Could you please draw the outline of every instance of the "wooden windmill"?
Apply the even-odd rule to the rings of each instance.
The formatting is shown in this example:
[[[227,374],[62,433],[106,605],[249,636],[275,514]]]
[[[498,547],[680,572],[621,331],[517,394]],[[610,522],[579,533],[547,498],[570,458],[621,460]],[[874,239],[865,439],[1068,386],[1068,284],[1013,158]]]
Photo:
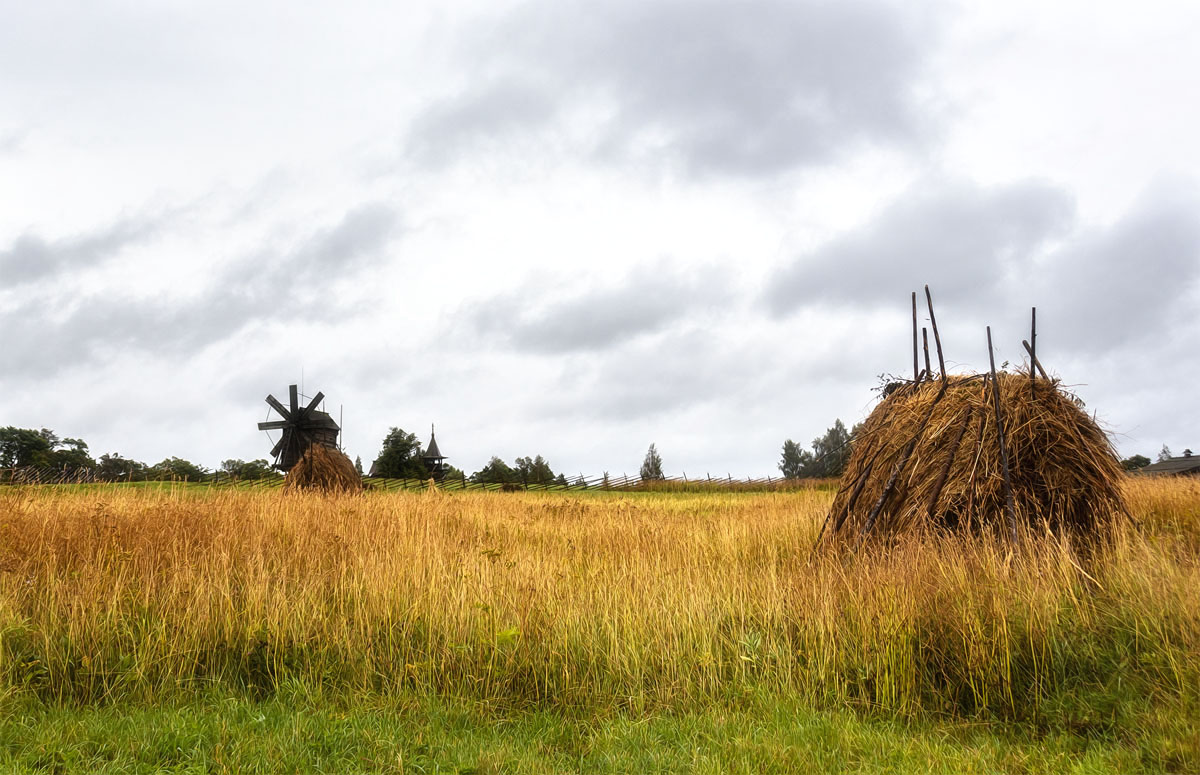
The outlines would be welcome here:
[[[289,385],[289,407],[285,408],[273,395],[268,395],[265,401],[280,418],[258,423],[258,429],[265,431],[280,430],[282,435],[271,451],[276,469],[286,472],[291,470],[311,445],[320,444],[336,450],[340,428],[330,415],[316,408],[325,397],[320,391],[304,406],[300,407],[297,385]]]

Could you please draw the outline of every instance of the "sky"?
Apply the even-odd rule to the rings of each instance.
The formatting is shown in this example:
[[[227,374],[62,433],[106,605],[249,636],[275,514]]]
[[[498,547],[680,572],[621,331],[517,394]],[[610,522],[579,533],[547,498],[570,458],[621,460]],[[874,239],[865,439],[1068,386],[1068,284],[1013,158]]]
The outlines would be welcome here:
[[[1087,405],[1123,456],[1200,446],[1195,400],[1200,332],[1200,3],[1182,2],[791,0],[577,0],[296,3],[0,1],[0,426],[43,428],[149,464],[174,455],[214,468],[227,458],[265,458],[273,443],[255,426],[268,415],[264,397],[297,382],[342,421],[344,449],[369,465],[393,425],[427,438],[432,423],[447,461],[470,473],[495,457],[543,455],[557,472],[634,474],[653,442],[669,475],[775,475],[784,439],[807,444],[840,418],[849,426],[870,414],[887,374],[911,374],[911,292],[930,286],[949,368],[977,373],[988,365],[985,326],[992,326],[998,363],[1024,369],[1031,307],[1037,307],[1039,360]]]

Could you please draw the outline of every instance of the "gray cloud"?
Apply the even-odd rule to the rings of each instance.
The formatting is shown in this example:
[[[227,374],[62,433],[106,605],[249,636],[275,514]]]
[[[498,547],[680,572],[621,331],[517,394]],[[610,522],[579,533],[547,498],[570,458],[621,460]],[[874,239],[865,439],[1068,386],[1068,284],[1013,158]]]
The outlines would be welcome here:
[[[16,154],[21,148],[25,141],[27,134],[25,130],[13,129],[6,131],[0,132],[0,155]]]
[[[395,212],[385,206],[374,202],[349,211],[337,225],[312,233],[292,250],[281,254],[268,251],[245,257],[222,270],[199,296],[185,300],[128,298],[110,293],[85,297],[71,304],[55,297],[32,299],[0,313],[0,325],[8,332],[6,351],[13,373],[24,375],[50,374],[112,352],[138,351],[159,355],[190,353],[225,339],[255,322],[320,321],[345,318],[347,312],[331,292],[334,282],[362,272],[385,247],[399,228]]]
[[[1200,199],[1190,187],[1157,188],[1138,201],[1128,214],[1106,229],[1081,235],[1050,256],[1033,277],[1044,296],[1064,306],[1054,319],[1064,343],[1088,353],[1109,350],[1150,337],[1169,338],[1173,332],[1195,331],[1198,324],[1195,295],[1200,284]]]
[[[567,122],[581,110],[596,127],[592,150],[600,155],[666,157],[694,173],[760,174],[829,161],[844,150],[862,143],[910,144],[925,133],[929,106],[919,106],[914,89],[936,37],[936,27],[925,14],[876,0],[833,3],[787,0],[729,3],[716,0],[643,0],[597,4],[579,1],[530,3],[467,39],[463,55],[473,77],[468,88],[431,106],[415,124],[408,140],[410,151],[427,161],[443,162],[482,142]]]
[[[740,347],[731,349],[715,341],[711,331],[689,330],[668,337],[667,341],[636,344],[602,358],[575,364],[582,371],[567,376],[547,408],[551,413],[578,417],[582,406],[588,416],[627,421],[682,412],[703,403],[742,394],[748,386],[766,375],[764,354],[753,348]]]
[[[0,250],[0,279],[8,289],[52,277],[62,272],[94,267],[117,255],[124,249],[152,238],[159,232],[165,220],[164,216],[157,215],[138,218],[124,218],[109,226],[91,233],[52,241],[28,232],[18,237],[8,249]]]
[[[401,225],[394,209],[385,204],[376,202],[366,204],[349,211],[336,226],[315,233],[290,256],[279,263],[279,274],[292,278],[293,285],[318,279],[324,272],[352,272],[361,269],[368,260],[377,256]]]
[[[1060,356],[1110,354],[1151,337],[1196,330],[1195,309],[1200,288],[1200,209],[1195,191],[1185,186],[1159,187],[1140,199],[1125,215],[1106,228],[1081,227],[1075,222],[1072,199],[1055,187],[1029,182],[997,187],[921,184],[871,222],[792,260],[769,276],[763,298],[778,317],[812,307],[847,310],[893,309],[902,316],[908,291],[929,282],[940,302],[943,341],[953,342],[946,354],[986,365],[983,325],[993,325],[1004,358],[1023,360],[1019,337],[1027,336],[1029,307],[1036,306],[1044,343]]]
[[[543,289],[535,299],[527,287],[519,294],[507,294],[470,305],[470,325],[475,334],[499,340],[520,351],[547,354],[604,350],[633,338],[661,331],[683,318],[695,319],[728,299],[724,274],[718,271],[700,269],[686,274],[660,262],[639,268],[611,287],[591,289],[559,299],[562,289]]]
[[[782,315],[813,303],[861,307],[901,297],[909,290],[930,282],[941,294],[989,298],[1014,274],[1029,266],[1037,253],[1052,241],[1066,234],[1075,219],[1072,199],[1064,191],[1039,182],[1026,182],[984,189],[960,183],[920,183],[871,222],[791,261],[769,277],[765,298],[771,310]]]

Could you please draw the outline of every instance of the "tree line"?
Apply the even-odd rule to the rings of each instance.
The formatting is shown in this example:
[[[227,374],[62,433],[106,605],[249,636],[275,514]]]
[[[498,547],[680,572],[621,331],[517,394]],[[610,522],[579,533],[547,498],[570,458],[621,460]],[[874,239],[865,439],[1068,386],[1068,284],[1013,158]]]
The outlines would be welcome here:
[[[173,480],[204,481],[219,478],[253,481],[281,476],[266,459],[226,459],[214,470],[172,455],[152,465],[111,453],[93,459],[86,442],[78,438],[60,437],[50,429],[33,430],[9,426],[0,429],[0,468],[38,467],[68,471],[89,470],[99,479],[110,481],[156,481]],[[849,460],[860,424],[848,431],[840,419],[813,441],[809,450],[789,438],[784,441],[778,467],[785,478],[835,478],[841,476]],[[469,475],[454,466],[445,466],[443,476],[482,484],[565,485],[572,483],[564,472],[556,472],[542,455],[517,457],[511,465],[495,455],[479,470]],[[383,441],[371,473],[384,478],[428,479],[431,473],[423,457],[422,445],[416,435],[393,426]],[[643,480],[665,480],[662,457],[652,442],[638,472]],[[1120,461],[1126,470],[1137,470],[1151,463],[1147,456],[1135,455]],[[1164,445],[1157,458],[1160,462],[1171,458],[1171,451]],[[359,473],[363,473],[361,457],[354,462]]]
[[[468,480],[478,484],[521,485],[552,485],[565,486],[579,482],[570,480],[564,472],[555,472],[546,458],[540,455],[516,457],[511,465],[498,456],[492,456],[481,469],[469,475],[453,466],[444,468],[443,478]],[[417,435],[393,426],[383,441],[380,453],[371,469],[373,475],[386,478],[428,478],[431,473],[423,457],[423,450]],[[657,452],[655,445],[651,443],[639,471],[643,480],[664,479],[661,456]]]
[[[785,478],[833,478],[840,477],[849,462],[853,447],[853,440],[861,428],[861,423],[854,426],[849,432],[841,420],[837,419],[824,435],[817,437],[812,441],[811,450],[805,449],[789,438],[783,443],[781,458],[778,468]]]
[[[280,476],[265,459],[246,461],[238,459],[226,459],[215,471],[179,457],[168,457],[152,465],[124,457],[117,453],[106,453],[97,458],[92,457],[87,443],[80,439],[59,437],[54,431],[44,428],[37,430],[9,426],[0,429],[0,468],[46,468],[67,471],[91,471],[97,478],[108,481],[170,481],[174,480],[205,481],[220,476],[244,480],[257,480]]]

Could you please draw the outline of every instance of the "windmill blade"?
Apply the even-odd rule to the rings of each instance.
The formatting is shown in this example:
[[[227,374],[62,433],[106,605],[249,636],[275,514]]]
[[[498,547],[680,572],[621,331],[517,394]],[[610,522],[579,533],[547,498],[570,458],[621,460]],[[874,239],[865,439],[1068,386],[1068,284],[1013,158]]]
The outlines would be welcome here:
[[[305,409],[306,413],[309,413],[316,409],[319,404],[324,398],[323,392],[318,391],[316,395],[314,396]]]
[[[277,458],[290,438],[290,434],[285,433],[275,445],[272,449],[270,454],[272,458]]]
[[[286,420],[293,420],[292,413],[287,410],[273,395],[268,395],[265,400],[275,410]]]
[[[281,421],[276,421],[262,422],[258,423],[258,430],[276,430],[288,427],[293,423],[287,420],[283,420]]]
[[[289,391],[290,407],[292,415],[297,414],[299,408],[298,401],[298,392],[297,385],[293,384],[289,386]]]

